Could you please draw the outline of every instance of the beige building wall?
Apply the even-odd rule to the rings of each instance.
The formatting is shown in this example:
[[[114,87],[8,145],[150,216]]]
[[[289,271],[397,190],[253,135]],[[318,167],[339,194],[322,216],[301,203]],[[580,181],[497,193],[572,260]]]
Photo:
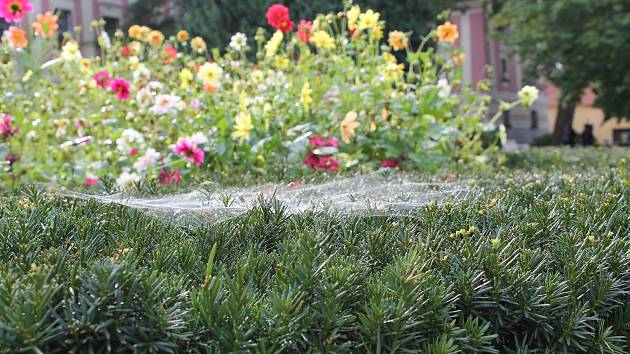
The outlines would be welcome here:
[[[605,113],[600,109],[593,106],[597,96],[591,89],[586,89],[582,97],[581,102],[577,105],[572,127],[579,135],[584,131],[584,127],[589,124],[593,126],[593,134],[598,144],[603,145],[609,145],[613,144],[624,145],[630,145],[630,120],[619,120],[615,118],[604,121]],[[559,90],[551,85],[548,85],[545,90],[545,96],[547,96],[549,104],[549,116],[551,123],[549,127],[549,132],[553,131],[557,117]]]
[[[593,126],[593,133],[598,144],[603,145],[609,145],[614,143],[614,133],[616,129],[618,134],[627,134],[630,136],[630,120],[624,120],[620,121],[615,118],[604,121],[604,112],[600,109],[584,104],[579,104],[576,109],[573,122],[573,128],[578,134],[582,134],[585,125],[590,124]],[[553,127],[557,116],[558,107],[549,107],[549,113],[552,123],[550,132],[553,131]]]

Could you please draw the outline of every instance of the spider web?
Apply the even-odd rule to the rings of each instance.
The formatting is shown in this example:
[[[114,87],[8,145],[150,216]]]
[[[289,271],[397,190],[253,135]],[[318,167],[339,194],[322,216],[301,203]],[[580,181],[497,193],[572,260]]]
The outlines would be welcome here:
[[[349,214],[393,216],[410,214],[416,209],[433,202],[440,204],[447,201],[457,201],[469,198],[476,194],[466,181],[449,182],[439,181],[418,181],[406,175],[377,172],[370,174],[332,180],[327,182],[307,184],[293,183],[287,185],[271,184],[242,188],[231,187],[225,188],[213,183],[209,183],[196,190],[187,193],[166,195],[155,197],[139,197],[123,193],[108,195],[92,195],[63,189],[59,194],[66,197],[88,200],[94,200],[106,204],[116,204],[141,210],[162,220],[182,226],[191,226],[201,224],[215,224],[236,218],[252,209],[263,200],[275,200],[281,203],[289,214],[297,214],[312,210],[318,210]]]

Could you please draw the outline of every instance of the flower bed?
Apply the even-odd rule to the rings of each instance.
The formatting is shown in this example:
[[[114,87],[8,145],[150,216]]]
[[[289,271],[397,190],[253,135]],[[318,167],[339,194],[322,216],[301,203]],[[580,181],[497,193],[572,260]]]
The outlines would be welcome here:
[[[94,186],[113,179],[122,190],[146,180],[169,184],[215,173],[237,175],[245,173],[263,175],[272,168],[309,169],[330,173],[345,170],[367,171],[383,167],[409,166],[414,169],[430,170],[454,164],[485,164],[493,156],[498,140],[482,143],[482,133],[496,128],[487,122],[489,79],[470,89],[462,81],[461,62],[465,54],[457,47],[458,27],[446,21],[424,37],[394,30],[385,38],[385,26],[378,12],[353,6],[335,15],[322,15],[312,20],[292,21],[289,9],[281,5],[270,6],[266,17],[271,33],[261,28],[252,38],[237,32],[223,51],[208,49],[203,39],[181,31],[168,39],[159,31],[136,25],[109,36],[97,21],[88,29],[97,33],[99,57],[83,57],[74,35],[64,34],[62,44],[57,45],[57,17],[51,13],[40,14],[28,32],[18,25],[24,13],[32,10],[29,0],[1,0],[15,5],[11,13],[0,14],[6,20],[16,24],[4,34],[0,54],[2,59],[0,110],[3,119],[0,155],[6,173],[2,183],[44,182],[53,184]],[[501,104],[499,113],[520,103],[530,104],[538,92],[529,87],[518,102]],[[410,40],[418,38],[421,42],[417,49],[410,48]]]

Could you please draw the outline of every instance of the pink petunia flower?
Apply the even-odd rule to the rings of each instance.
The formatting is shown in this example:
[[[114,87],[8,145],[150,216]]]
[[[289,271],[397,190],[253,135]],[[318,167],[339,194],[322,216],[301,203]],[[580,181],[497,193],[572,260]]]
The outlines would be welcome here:
[[[130,90],[130,86],[128,82],[124,79],[122,78],[117,78],[110,82],[110,89],[115,93],[118,100],[126,100],[129,98]]]
[[[131,149],[128,154],[130,155],[128,156],[133,156],[137,155],[139,151],[137,147],[136,149],[135,147]]]
[[[5,22],[20,22],[24,17],[25,13],[33,11],[33,7],[30,0],[0,0],[0,17],[4,18]]]
[[[111,82],[111,78],[107,71],[103,70],[98,72],[93,75],[93,78],[98,86],[104,88],[106,88],[110,86]]]
[[[205,152],[200,148],[196,146],[190,142],[186,139],[180,139],[173,149],[175,152],[187,158],[191,161],[197,166],[200,166],[204,161],[205,156]]]

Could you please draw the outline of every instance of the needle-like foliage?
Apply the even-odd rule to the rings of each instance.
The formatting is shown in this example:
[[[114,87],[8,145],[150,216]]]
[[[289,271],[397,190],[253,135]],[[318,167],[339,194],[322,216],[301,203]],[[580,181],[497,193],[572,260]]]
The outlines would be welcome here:
[[[188,229],[167,224],[136,210],[52,196],[32,187],[0,200],[0,352],[79,353],[123,352],[218,353],[236,352],[289,353],[319,352],[334,353],[454,353],[458,352],[515,353],[624,353],[630,351],[630,185],[628,160],[602,162],[589,171],[539,172],[534,168],[497,171],[492,181],[479,176],[480,198],[426,207],[404,217],[372,217],[316,212],[288,215],[281,204],[263,200],[257,207],[236,219],[209,226]],[[508,161],[517,168],[525,161],[545,163],[540,151]]]

